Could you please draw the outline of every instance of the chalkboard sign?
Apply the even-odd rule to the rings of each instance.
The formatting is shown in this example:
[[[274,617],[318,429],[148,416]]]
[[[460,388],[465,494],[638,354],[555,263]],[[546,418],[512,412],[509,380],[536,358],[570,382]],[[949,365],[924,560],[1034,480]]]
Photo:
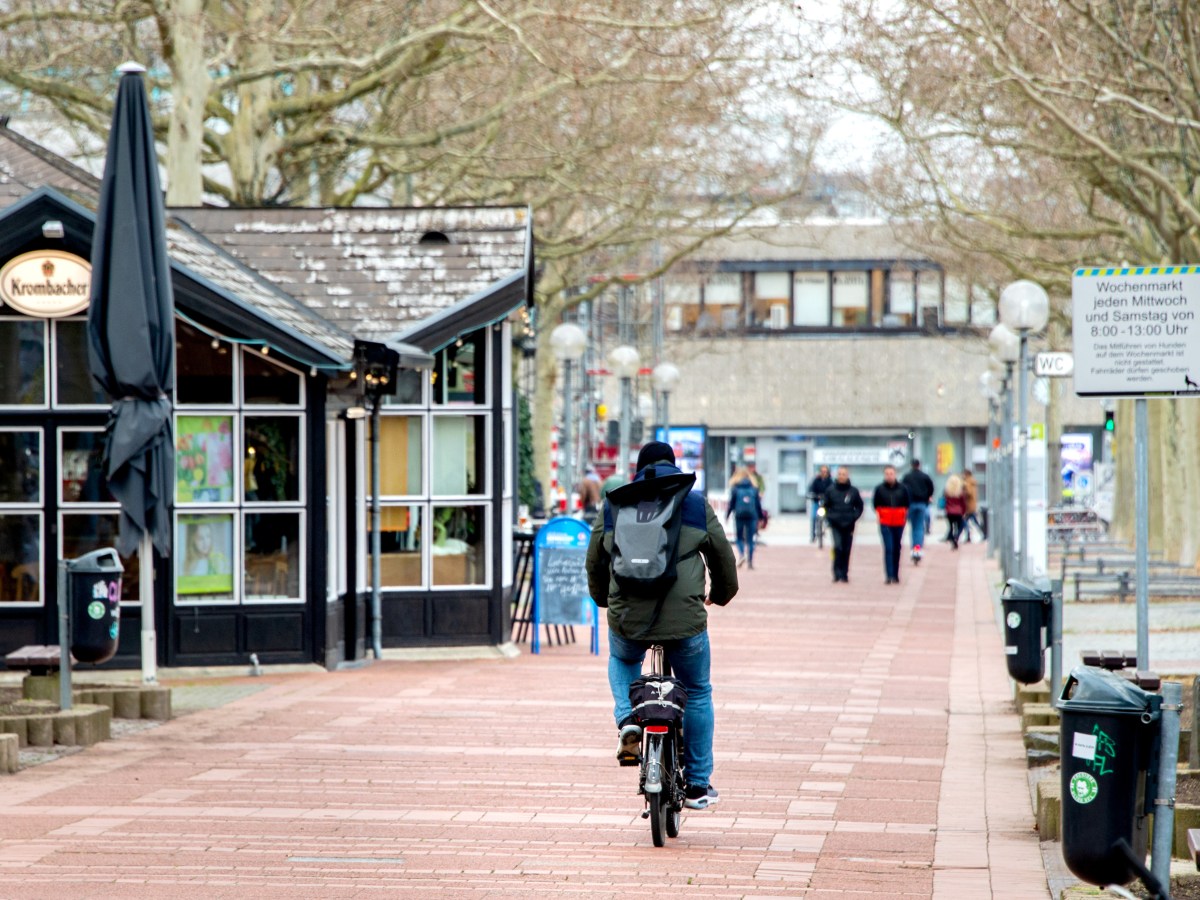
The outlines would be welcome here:
[[[590,535],[589,527],[575,518],[563,516],[552,519],[539,529],[534,544],[534,575],[533,652],[539,652],[538,627],[544,625],[598,625],[598,611],[589,594],[585,565],[587,547]],[[597,639],[593,633],[593,648]]]

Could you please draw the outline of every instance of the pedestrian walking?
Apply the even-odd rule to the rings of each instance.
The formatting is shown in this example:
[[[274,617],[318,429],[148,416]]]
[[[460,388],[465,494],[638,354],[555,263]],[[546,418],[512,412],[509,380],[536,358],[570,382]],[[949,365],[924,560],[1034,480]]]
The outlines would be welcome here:
[[[807,494],[810,504],[810,542],[816,542],[818,511],[826,493],[833,483],[829,467],[825,465],[821,465],[816,476],[809,482]]]
[[[911,559],[914,565],[920,564],[923,554],[923,549],[929,516],[929,507],[935,492],[935,487],[931,478],[922,470],[918,459],[912,459],[910,471],[900,480],[909,493],[908,519],[910,527]]]
[[[854,526],[863,513],[864,506],[860,493],[851,483],[848,468],[842,465],[837,471],[836,480],[825,493],[826,524],[832,529],[833,548],[832,555],[833,582],[848,582],[848,568],[853,542]]]
[[[962,529],[964,542],[971,543],[971,531],[970,526],[973,522],[983,538],[983,528],[977,517],[978,499],[978,484],[972,472],[968,469],[962,473],[963,485],[964,509]]]
[[[964,487],[962,478],[956,474],[952,474],[947,480],[943,492],[944,504],[948,525],[948,539],[954,550],[958,550],[959,538],[961,533],[965,508]]]
[[[579,494],[584,520],[590,523],[594,521],[601,502],[601,484],[598,474],[593,468],[589,467],[577,489]]]
[[[738,566],[746,564],[750,569],[754,569],[753,558],[758,527],[763,517],[760,493],[754,481],[753,476],[746,467],[738,467],[730,479],[730,493],[725,517],[726,523],[732,514],[735,520]]]
[[[873,505],[878,520],[882,542],[886,584],[899,584],[898,574],[903,535],[910,505],[910,500],[907,488],[898,481],[895,468],[888,464],[883,471],[884,481],[876,486],[873,495]]]

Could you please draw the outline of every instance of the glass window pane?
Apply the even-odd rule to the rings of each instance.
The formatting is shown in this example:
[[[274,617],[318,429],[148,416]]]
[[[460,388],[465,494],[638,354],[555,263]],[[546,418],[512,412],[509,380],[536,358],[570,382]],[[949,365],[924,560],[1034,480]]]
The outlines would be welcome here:
[[[27,405],[42,406],[46,404],[46,348],[45,325],[41,320],[0,320],[0,359],[5,363],[0,368],[0,405]]]
[[[72,513],[62,515],[62,536],[63,558],[73,559],[98,549],[115,547],[119,528],[119,513]],[[139,603],[139,556],[135,554],[129,557],[120,557],[124,570],[122,574],[121,599],[123,603]]]
[[[301,401],[301,376],[276,364],[260,352],[245,349],[243,353],[243,371],[245,404],[298,405]]]
[[[793,281],[794,298],[793,303],[793,321],[794,325],[824,327],[829,325],[829,272],[796,272]]]
[[[705,305],[740,305],[742,297],[742,281],[740,273],[721,273],[709,275],[705,284],[703,297]]]
[[[87,503],[116,502],[109,490],[103,472],[103,457],[104,433],[99,431],[61,431],[60,435],[62,447],[61,471],[62,499],[64,503]]]
[[[423,584],[421,566],[423,508],[415,505],[389,505],[381,507],[380,549],[381,587],[419,587]],[[368,512],[367,555],[367,587],[372,586],[372,571],[370,555],[371,517]]]
[[[176,544],[176,593],[188,600],[232,601],[234,597],[234,579],[232,565],[234,550],[234,523],[232,513],[217,514],[182,514],[178,516]]]
[[[176,417],[176,493],[178,503],[207,502],[232,502],[234,498],[233,485],[233,440],[231,416],[191,416],[181,415]]]
[[[463,337],[437,354],[433,374],[434,402],[438,404],[482,404],[486,402],[486,339],[489,332],[485,329]]]
[[[176,402],[182,404],[205,405],[230,405],[234,402],[233,379],[233,348],[229,343],[218,341],[218,347],[213,347],[214,339],[185,322],[176,319]]]
[[[39,503],[41,478],[40,463],[40,431],[0,431],[0,503]]]
[[[301,518],[299,513],[247,513],[245,517],[245,572],[244,593],[247,598],[262,599],[301,599],[301,571],[300,552],[302,539]]]
[[[0,518],[0,602],[37,604],[41,599],[42,591],[40,542],[41,538],[41,515],[24,515],[2,514]]]
[[[784,328],[788,326],[789,289],[790,275],[786,272],[760,272],[754,274],[754,297],[752,311],[752,324],[757,327],[776,328]]]
[[[394,395],[383,395],[382,402],[383,406],[394,405],[417,405],[422,403],[422,387],[428,377],[426,370],[401,369],[397,371],[396,382],[396,391]]]
[[[396,416],[386,415],[380,417],[380,496],[395,496],[422,494],[422,462],[423,452],[422,431],[423,419],[418,416]],[[371,491],[372,477],[370,452],[368,451],[366,469],[368,495]]]
[[[476,585],[485,583],[485,517],[488,506],[434,506],[433,511],[433,529],[434,541],[432,546],[433,582],[434,586],[455,585]]]
[[[862,326],[868,324],[868,301],[869,297],[867,272],[834,272],[832,300],[834,326]]]
[[[482,416],[437,416],[433,420],[432,476],[434,495],[467,495],[482,494],[484,490],[486,436],[486,418]]]
[[[300,475],[303,455],[300,436],[301,420],[296,416],[247,416],[245,420],[243,475],[246,502],[283,502],[300,500]]]
[[[109,400],[105,392],[92,381],[88,366],[87,343],[87,324],[85,320],[58,320],[54,326],[55,339],[56,405],[109,405]]]

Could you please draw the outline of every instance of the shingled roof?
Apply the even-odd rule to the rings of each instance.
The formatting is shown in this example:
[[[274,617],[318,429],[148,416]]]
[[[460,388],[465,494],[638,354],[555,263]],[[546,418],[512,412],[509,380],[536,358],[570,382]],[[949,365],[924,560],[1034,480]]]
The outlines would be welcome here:
[[[7,121],[0,121],[0,207],[8,207],[43,186],[51,187],[72,200],[94,209],[101,182],[95,176],[7,127]]]
[[[230,209],[202,208],[171,210],[216,244],[357,338],[382,341],[401,333],[415,333],[422,322],[444,318],[448,312],[465,304],[478,306],[494,294],[510,303],[501,314],[523,301],[531,279],[532,241],[529,210],[525,207],[458,207],[450,208],[326,208]]]

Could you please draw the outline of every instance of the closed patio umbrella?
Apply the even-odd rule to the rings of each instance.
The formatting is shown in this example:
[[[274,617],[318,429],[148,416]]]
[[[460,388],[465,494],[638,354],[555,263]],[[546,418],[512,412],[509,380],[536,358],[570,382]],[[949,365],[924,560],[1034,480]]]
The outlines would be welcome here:
[[[153,547],[165,555],[170,553],[174,452],[172,410],[175,359],[174,306],[165,231],[165,215],[149,109],[140,65],[128,62],[119,68],[121,74],[109,138],[91,254],[92,280],[88,321],[89,367],[92,376],[113,401],[105,442],[105,470],[110,490],[121,505],[118,551],[125,556],[137,550],[141,563],[142,637],[141,646],[143,682],[156,682],[157,654],[153,584]]]

